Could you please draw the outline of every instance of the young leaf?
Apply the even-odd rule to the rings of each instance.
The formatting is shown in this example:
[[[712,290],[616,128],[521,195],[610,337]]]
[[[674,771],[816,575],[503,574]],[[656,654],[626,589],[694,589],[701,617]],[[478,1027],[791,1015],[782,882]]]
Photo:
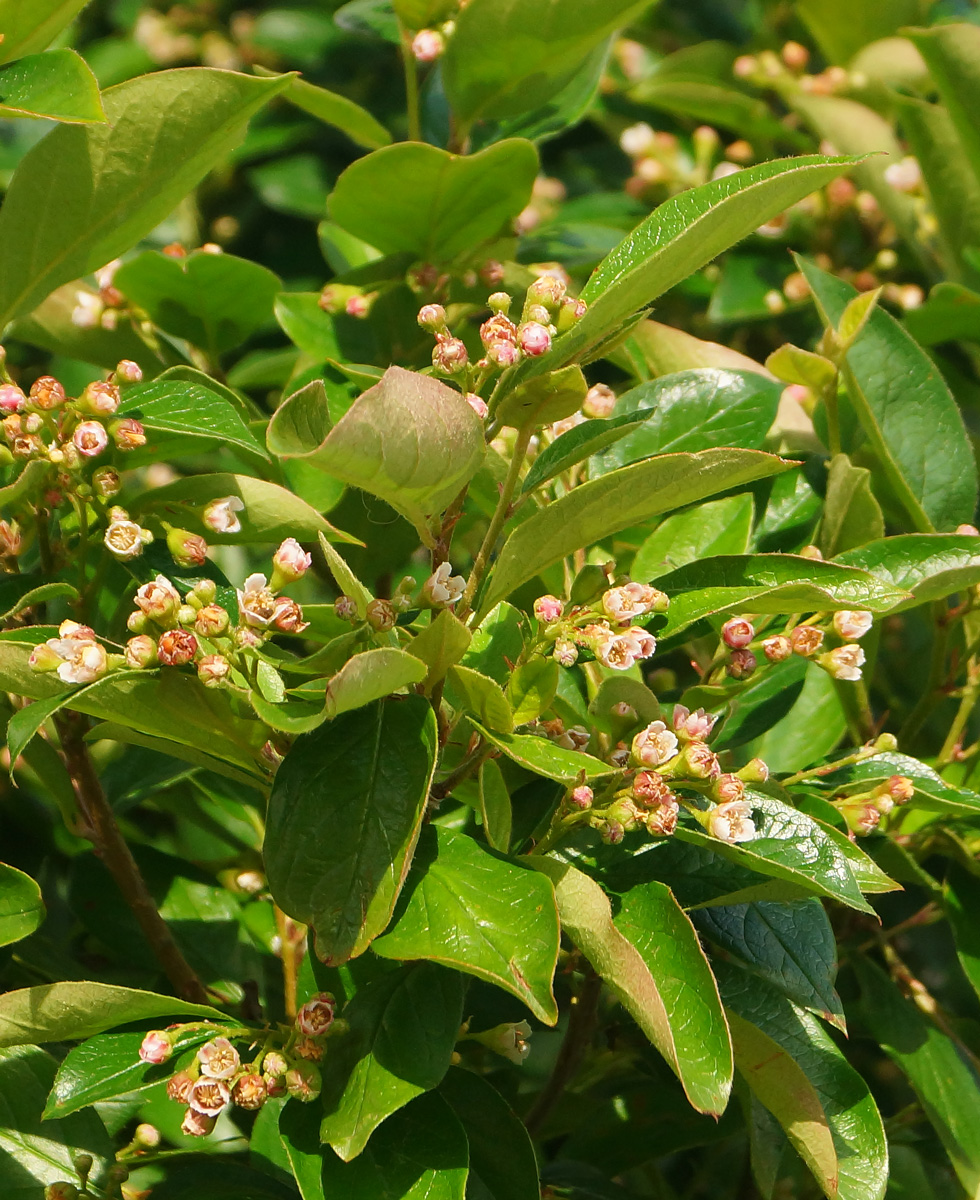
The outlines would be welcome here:
[[[377,1126],[424,1091],[436,1087],[449,1066],[462,1017],[463,983],[457,973],[421,962],[390,972],[358,992],[343,1013],[350,1026],[328,1063],[323,1099],[324,1113],[320,1129],[320,1140],[330,1145],[346,1163],[360,1155]]]
[[[642,425],[654,412],[648,408],[629,412],[610,419],[587,420],[558,437],[537,455],[522,484],[521,493],[527,494],[564,471],[596,454]]]
[[[0,46],[0,62],[6,62],[45,50],[88,2],[88,0],[32,0],[30,6],[25,6],[21,0],[0,0],[0,29],[4,34],[4,39]]]
[[[500,686],[493,680],[468,667],[458,665],[450,668],[447,678],[446,696],[454,708],[472,715],[488,728],[505,735],[512,733],[515,723],[511,707]]]
[[[106,117],[102,107],[97,81],[85,62],[75,51],[66,48],[21,58],[0,68],[0,115],[43,117],[69,123],[105,122]]]
[[[197,67],[156,72],[122,83],[103,93],[107,124],[59,126],[28,152],[16,171],[0,214],[0,326],[33,308],[56,288],[100,267],[128,249],[169,214],[180,199],[242,139],[249,118],[290,83],[290,75],[263,80],[227,71]]]
[[[389,145],[392,140],[391,134],[364,108],[347,97],[299,78],[295,78],[284,94],[284,98],[297,107],[327,124],[339,129],[358,145],[373,150]],[[261,69],[258,74],[266,74]]]
[[[584,484],[534,514],[512,532],[502,548],[480,608],[483,613],[546,568],[582,547],[591,545],[631,525],[722,491],[786,470],[790,464],[759,451],[718,449],[672,454],[627,466]]]
[[[21,940],[35,931],[43,922],[46,912],[39,885],[29,876],[9,865],[0,863],[0,946],[5,946]]]
[[[427,695],[435,683],[445,678],[447,671],[464,656],[472,640],[471,632],[448,609],[444,609],[405,647],[408,653],[422,660],[427,669],[423,682]]]
[[[537,1018],[550,1025],[557,1021],[558,1011],[551,987],[559,950],[560,930],[551,883],[528,867],[484,848],[466,835],[430,825],[424,832],[394,923],[372,946],[377,955],[404,960],[427,959],[472,974],[509,991],[523,1001]]]
[[[420,696],[377,702],[344,715],[297,740],[278,770],[270,799],[264,853],[270,887],[281,909],[316,929],[318,956],[334,965],[357,955],[387,926],[410,865],[426,805],[438,742],[435,718],[428,702]]]
[[[483,737],[516,763],[535,773],[557,781],[570,783],[583,775],[588,779],[616,773],[618,769],[587,754],[565,749],[550,742],[547,738],[526,734],[493,733],[470,718],[471,723]]]
[[[538,155],[532,143],[521,139],[510,139],[464,158],[421,142],[406,142],[386,147],[356,161],[340,177],[328,201],[329,215],[337,224],[386,254],[406,251],[429,261],[445,262],[496,236],[506,221],[516,216],[527,204],[538,168]]]
[[[949,530],[972,520],[977,501],[977,476],[972,449],[958,408],[934,364],[889,314],[878,307],[872,314],[862,335],[848,353],[843,373],[848,392],[865,433],[890,482],[918,532]],[[826,324],[835,325],[855,293],[851,285],[824,272],[802,259],[797,260]]]
[[[806,786],[835,791],[845,787],[851,790],[864,790],[886,781],[893,775],[902,775],[911,779],[915,785],[914,805],[925,810],[960,816],[975,816],[980,813],[980,795],[970,789],[946,783],[933,768],[909,756],[896,752],[884,752],[837,770],[831,774],[811,779]]]

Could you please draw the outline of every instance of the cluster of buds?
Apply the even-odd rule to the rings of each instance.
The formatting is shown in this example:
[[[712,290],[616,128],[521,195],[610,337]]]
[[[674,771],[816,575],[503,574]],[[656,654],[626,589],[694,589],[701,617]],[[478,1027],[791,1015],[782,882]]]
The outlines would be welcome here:
[[[907,803],[914,795],[914,781],[907,776],[893,775],[872,790],[854,793],[840,798],[832,802],[842,816],[851,835],[865,836],[878,826],[882,816],[889,814],[895,806]]]
[[[262,1048],[250,1062],[244,1062],[238,1049],[227,1036],[217,1036],[200,1047],[192,1061],[170,1077],[167,1086],[168,1097],[186,1107],[181,1131],[192,1136],[206,1136],[212,1131],[221,1112],[231,1106],[253,1111],[261,1108],[268,1099],[288,1096],[307,1103],[317,1099],[321,1089],[320,1063],[325,1056],[327,1037],[346,1028],[345,1022],[335,1021],[336,1000],[330,993],[319,993],[304,1004],[297,1013],[293,1027],[268,1034]],[[172,1059],[182,1034],[202,1027],[174,1025],[166,1030],[153,1030],[144,1037],[138,1056],[144,1063],[161,1064]]]
[[[332,283],[323,287],[318,300],[318,306],[325,312],[332,315],[344,314],[359,319],[365,319],[369,316],[374,303],[378,296],[378,292],[366,292],[361,288],[351,285]]]
[[[539,640],[543,649],[547,649],[561,666],[570,667],[579,661],[595,660],[614,670],[627,670],[653,655],[656,649],[656,639],[639,623],[667,610],[669,601],[665,594],[652,586],[635,582],[626,582],[605,590],[589,604],[568,604],[550,594],[537,598],[532,609],[540,627]]]
[[[750,647],[756,646],[770,663],[781,662],[794,655],[813,660],[836,680],[859,681],[865,658],[864,650],[855,643],[871,629],[874,615],[865,611],[839,611],[832,615],[832,630],[845,644],[821,653],[827,631],[812,623],[798,624],[786,633],[769,636],[757,641],[755,627],[746,617],[732,617],[721,627],[721,639],[730,652],[725,670],[734,679],[748,678],[758,666],[757,656]]]
[[[683,142],[673,133],[654,129],[644,121],[624,128],[620,136],[620,148],[631,160],[633,173],[626,183],[625,190],[630,195],[650,203],[658,202],[667,196],[701,185],[711,179],[720,178],[735,171],[755,158],[754,148],[742,138],[725,147],[717,129],[707,125],[700,126],[693,131],[689,143]]]
[[[674,709],[670,724],[663,720],[650,721],[633,736],[629,746],[622,742],[612,756],[613,764],[626,769],[599,803],[591,787],[580,783],[567,793],[563,806],[570,823],[587,822],[609,844],[618,844],[628,832],[642,828],[653,837],[667,837],[674,833],[682,806],[688,810],[713,838],[730,843],[745,842],[755,837],[751,802],[746,799],[745,783],[764,782],[768,777],[768,767],[757,758],[735,773],[723,772],[717,756],[706,743],[718,718],[700,709],[692,712],[679,703]],[[695,793],[699,801],[686,794]]]
[[[121,265],[121,260],[116,259],[95,272],[97,290],[81,289],[75,293],[75,305],[69,319],[76,328],[87,329],[99,328],[113,332],[118,326],[120,318],[125,315],[127,305],[126,298],[113,284],[116,272]]]

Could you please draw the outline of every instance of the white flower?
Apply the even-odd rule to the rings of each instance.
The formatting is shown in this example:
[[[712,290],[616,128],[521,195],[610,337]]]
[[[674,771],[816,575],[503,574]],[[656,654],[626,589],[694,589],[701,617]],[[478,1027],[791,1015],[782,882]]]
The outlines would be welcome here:
[[[243,590],[237,590],[238,603],[241,616],[250,627],[265,629],[269,627],[276,615],[279,602],[267,585],[266,577],[258,572],[249,576],[245,581]]]
[[[685,705],[678,704],[674,707],[672,719],[674,728],[677,733],[689,739],[698,740],[706,740],[710,735],[718,719],[718,715],[708,715],[702,707],[691,713]]]
[[[842,610],[834,613],[833,618],[833,623],[835,630],[840,637],[848,641],[855,641],[861,638],[871,629],[873,622],[873,614],[863,610],[853,611]]]
[[[95,277],[100,288],[107,288],[113,283],[114,277],[117,271],[122,264],[122,259],[114,259],[104,266],[95,271]]]
[[[834,679],[846,681],[856,681],[862,678],[861,666],[865,663],[865,652],[858,644],[850,643],[822,655],[817,660],[820,665],[831,674]]]
[[[607,616],[620,623],[627,623],[633,618],[651,611],[663,595],[658,589],[636,582],[631,582],[621,586],[609,589],[602,596],[602,606]]]
[[[442,607],[455,604],[462,597],[466,584],[465,578],[459,575],[451,576],[452,567],[448,562],[443,562],[424,584],[422,590],[423,597],[434,607]]]
[[[125,560],[133,558],[141,554],[144,547],[154,539],[151,532],[140,527],[137,523],[126,518],[112,520],[107,529],[104,538],[105,545],[118,560]]]
[[[234,1076],[240,1069],[240,1057],[236,1049],[227,1038],[219,1037],[207,1043],[198,1050],[197,1057],[201,1065],[201,1073],[212,1079],[225,1080]]]
[[[71,313],[70,321],[75,327],[83,329],[94,328],[99,325],[105,306],[100,296],[94,293],[79,290],[75,295],[76,303]]]
[[[747,842],[755,838],[756,832],[751,816],[752,808],[748,802],[738,800],[717,804],[707,815],[707,829],[709,834],[719,840],[731,843]]]
[[[233,534],[239,532],[242,528],[241,523],[235,514],[244,510],[244,503],[238,496],[229,496],[211,501],[205,508],[202,515],[203,521],[212,531],[223,534]]]
[[[58,639],[50,639],[47,643],[48,647],[55,651],[63,660],[57,669],[57,674],[63,682],[76,684],[93,682],[104,674],[107,668],[107,657],[105,649],[94,640],[72,637],[65,637]]]
[[[638,763],[647,767],[654,767],[665,763],[678,752],[678,740],[676,734],[668,729],[664,721],[658,720],[651,723],[633,738],[632,753]]]
[[[655,652],[657,643],[655,637],[641,627],[630,627],[619,636],[630,643],[632,653],[637,660],[643,660],[652,656]]]
[[[134,595],[135,603],[146,616],[157,621],[168,620],[176,612],[181,603],[181,597],[171,582],[164,575],[157,575],[155,580],[141,586]]]
[[[633,159],[651,151],[655,143],[655,135],[651,125],[641,122],[624,129],[620,136],[620,145],[623,152]]]
[[[624,635],[616,635],[598,642],[595,650],[596,656],[603,665],[614,670],[628,670],[635,665],[637,645],[633,639]]]

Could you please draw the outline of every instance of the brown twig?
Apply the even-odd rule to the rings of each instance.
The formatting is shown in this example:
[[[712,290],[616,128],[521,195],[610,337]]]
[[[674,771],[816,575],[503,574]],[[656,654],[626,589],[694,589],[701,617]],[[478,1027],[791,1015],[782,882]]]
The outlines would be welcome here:
[[[552,1071],[540,1094],[523,1120],[531,1137],[536,1137],[578,1071],[596,1029],[602,981],[592,968],[588,967],[580,993],[573,999],[567,1028]]]
[[[134,858],[120,831],[96,773],[84,736],[87,719],[77,714],[63,711],[55,719],[67,768],[75,789],[79,807],[96,851],[112,875],[123,897],[135,916],[150,947],[177,993],[185,999],[199,1003],[208,1003],[208,997],[202,982],[184,957],[156,906]]]

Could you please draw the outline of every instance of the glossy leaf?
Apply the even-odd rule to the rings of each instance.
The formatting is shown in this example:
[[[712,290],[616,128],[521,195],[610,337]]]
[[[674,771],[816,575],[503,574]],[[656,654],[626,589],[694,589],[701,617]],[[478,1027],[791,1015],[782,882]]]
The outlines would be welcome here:
[[[529,493],[563,472],[603,450],[641,425],[651,414],[651,409],[639,409],[608,419],[587,420],[564,433],[543,449],[534,460],[523,482],[521,489],[522,494]]]
[[[191,68],[151,73],[109,89],[102,94],[108,124],[57,127],[24,157],[9,188],[0,217],[0,325],[30,310],[60,285],[99,268],[130,247],[168,215],[178,201],[242,139],[248,119],[290,83],[288,75],[266,80],[209,68]]]
[[[912,757],[896,752],[885,752],[809,781],[808,786],[831,790],[846,788],[850,790],[864,790],[884,782],[893,775],[902,775],[912,780],[915,786],[914,805],[927,810],[962,816],[974,816],[980,813],[980,795],[968,788],[947,784],[933,768]]]
[[[478,119],[500,120],[534,112],[555,100],[572,81],[596,47],[645,8],[645,0],[617,0],[603,5],[595,0],[548,0],[535,8],[532,31],[528,26],[528,10],[517,0],[474,0],[476,7],[461,10],[443,60],[446,93],[455,116],[467,127]]]
[[[424,677],[424,666],[418,659],[402,650],[383,647],[356,654],[328,681],[325,699],[325,710],[328,717],[333,718],[374,701],[411,684],[420,682]]]
[[[443,609],[406,647],[407,652],[423,661],[427,669],[424,681],[426,692],[430,691],[433,684],[444,678],[449,668],[464,656],[472,640],[471,632],[447,609]]]
[[[878,307],[872,314],[862,334],[847,355],[844,376],[849,395],[865,433],[890,483],[918,532],[953,529],[962,522],[971,521],[977,501],[977,479],[972,450],[959,411],[935,365],[887,312]],[[836,325],[856,289],[801,259],[799,263],[825,322]]]
[[[273,303],[283,284],[275,274],[260,265],[232,255],[196,252],[179,259],[154,251],[147,251],[122,265],[112,282],[130,301],[146,311],[154,323],[167,332],[190,342],[204,351],[216,362],[222,353],[239,347],[254,332],[273,321]]]
[[[551,858],[536,857],[529,860],[554,883],[562,928],[634,1019],[680,1080],[691,1103],[699,1111],[721,1113],[725,1103],[715,1075],[710,1069],[704,1072],[702,1063],[682,1057],[675,1040],[672,1020],[656,978],[640,950],[614,924],[609,900],[598,884],[576,869]]]
[[[271,889],[281,909],[316,929],[318,956],[334,965],[360,953],[388,924],[407,874],[419,833],[435,762],[437,731],[431,707],[421,696],[380,701],[344,715],[297,740],[278,771],[270,799],[265,848],[265,863]]]
[[[636,580],[652,579],[693,562],[719,555],[745,554],[748,550],[754,511],[753,497],[746,493],[709,502],[666,518],[641,545],[634,558],[631,573]]]
[[[560,782],[570,782],[579,778],[583,771],[587,779],[615,773],[618,769],[587,754],[562,748],[543,737],[527,734],[514,734],[494,733],[470,718],[472,724],[483,737],[516,763],[535,773]]]
[[[451,704],[458,710],[472,715],[488,728],[504,735],[512,733],[515,723],[510,704],[499,685],[493,680],[468,667],[456,666],[450,668],[447,680],[446,695]]]
[[[828,475],[825,507],[820,529],[820,546],[825,558],[832,558],[855,547],[864,545],[884,536],[884,521],[880,506],[874,496],[871,484],[871,473],[868,469],[854,466],[846,454],[838,454],[832,459]]]
[[[32,0],[29,8],[20,0],[0,0],[0,29],[4,34],[4,41],[0,45],[0,62],[5,62],[45,50],[85,6],[88,0]]]
[[[184,1016],[225,1020],[224,1014],[214,1008],[148,992],[96,982],[67,981],[6,992],[0,998],[0,1046],[80,1040],[122,1024],[165,1016]]]
[[[0,114],[41,117],[68,123],[88,123],[105,121],[97,80],[83,60],[73,49],[59,49],[43,54],[29,55],[0,67]]]
[[[942,1143],[964,1188],[972,1196],[980,1186],[980,1081],[954,1042],[902,995],[880,968],[866,958],[858,958],[854,964],[862,989],[862,1014],[869,1030],[906,1077],[917,1095],[923,1111]]]
[[[536,719],[550,707],[557,691],[560,667],[553,657],[534,656],[516,668],[508,684],[506,694],[513,711],[513,726],[520,726]]]
[[[976,992],[980,995],[980,941],[974,917],[980,897],[980,880],[958,864],[952,863],[947,867],[943,890],[944,907],[956,944],[957,955],[964,972]]]
[[[765,555],[726,555],[692,562],[656,579],[656,585],[671,597],[667,623],[660,636],[672,636],[707,616],[737,609],[757,613],[792,613],[842,609],[862,609],[878,612],[889,611],[907,597],[907,591],[856,567],[838,565],[786,554]]]
[[[320,1137],[346,1162],[359,1156],[377,1126],[421,1093],[435,1087],[448,1069],[462,1018],[463,988],[458,974],[425,964],[416,964],[387,974],[358,992],[343,1013],[351,1028],[337,1044],[335,1060],[328,1065]]]
[[[343,228],[386,254],[406,251],[430,261],[444,262],[499,234],[504,223],[518,214],[527,204],[538,167],[538,156],[532,144],[522,139],[510,139],[464,158],[421,142],[407,142],[381,149],[355,162],[341,176],[328,201],[329,217]]]
[[[45,909],[40,887],[30,876],[9,865],[0,863],[0,946],[5,946],[27,937],[39,927],[45,918]]]
[[[806,661],[796,655],[751,678],[740,687],[734,685],[723,723],[712,740],[713,747],[719,751],[744,745],[772,728],[788,714],[802,692],[807,671]],[[720,705],[711,697],[712,688],[694,688],[698,694],[698,708],[703,701],[713,709]],[[685,694],[685,703],[695,700],[693,695]],[[729,690],[723,687],[718,690],[727,695]]]
[[[893,611],[899,611],[946,597],[965,590],[980,582],[980,540],[971,535],[953,535],[905,534],[874,541],[838,555],[835,561],[867,571],[882,581],[910,592],[912,597],[899,603]]]
[[[470,646],[460,661],[465,665],[479,671],[504,686],[509,682],[512,664],[518,661],[524,649],[522,626],[524,619],[519,610],[506,603],[501,603],[491,610],[474,632]]]
[[[710,449],[694,453],[669,454],[627,466],[584,484],[540,510],[513,531],[502,548],[480,608],[485,611],[546,568],[583,546],[591,545],[631,525],[714,494],[786,470],[788,465],[776,457],[751,450]]]
[[[128,390],[118,410],[120,415],[138,418],[148,432],[150,446],[154,440],[153,433],[203,439],[205,449],[212,450],[218,444],[224,444],[264,458],[265,452],[234,407],[218,393],[205,386],[161,379]]]
[[[510,845],[512,829],[512,809],[510,796],[500,768],[495,761],[489,760],[481,764],[478,780],[478,793],[481,818],[486,839],[491,848],[506,853]]]
[[[637,949],[653,977],[669,1013],[674,1044],[682,1078],[695,1107],[702,1111],[723,1112],[731,1089],[733,1066],[731,1039],[715,980],[692,923],[666,885],[653,882],[630,889],[622,897],[613,924]]]
[[[553,890],[549,881],[529,867],[484,848],[466,835],[430,825],[424,832],[393,926],[372,945],[378,955],[405,960],[426,959],[472,974],[509,991],[523,1001],[537,1018],[551,1025],[557,1021],[558,1011],[551,986],[558,955],[560,934]]]
[[[650,408],[654,411],[641,426],[619,440],[589,466],[592,477],[652,455],[682,451],[697,451],[720,446],[760,449],[775,418],[783,385],[754,372],[739,372],[716,368],[704,368],[661,377],[632,390],[620,398],[619,407],[628,411]]]

